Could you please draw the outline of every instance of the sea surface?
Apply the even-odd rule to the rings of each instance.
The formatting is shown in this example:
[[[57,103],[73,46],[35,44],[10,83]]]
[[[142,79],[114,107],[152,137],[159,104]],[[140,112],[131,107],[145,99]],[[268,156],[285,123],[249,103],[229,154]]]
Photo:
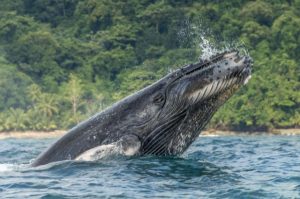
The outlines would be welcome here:
[[[30,168],[29,164],[37,155],[51,144],[56,139],[12,139],[0,140],[0,198],[83,198],[240,198],[300,198],[300,136],[280,136],[261,135],[257,136],[241,136],[201,137],[180,157],[167,158],[150,156],[146,157],[122,158],[113,158],[95,162],[83,162],[67,161],[34,168]]]

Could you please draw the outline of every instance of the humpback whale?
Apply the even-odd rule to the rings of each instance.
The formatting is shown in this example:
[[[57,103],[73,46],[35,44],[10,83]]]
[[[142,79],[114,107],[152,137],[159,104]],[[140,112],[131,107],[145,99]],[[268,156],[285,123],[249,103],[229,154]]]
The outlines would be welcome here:
[[[113,154],[118,153],[125,156],[153,154],[154,155],[165,156],[182,154],[200,134],[202,130],[217,110],[221,106],[243,85],[247,82],[251,75],[252,59],[247,55],[241,55],[236,49],[218,54],[206,60],[201,60],[195,63],[184,66],[172,72],[151,85],[133,94],[114,104],[110,107],[75,126],[33,161],[32,166],[38,166],[53,162],[65,160],[92,160],[108,152]]]

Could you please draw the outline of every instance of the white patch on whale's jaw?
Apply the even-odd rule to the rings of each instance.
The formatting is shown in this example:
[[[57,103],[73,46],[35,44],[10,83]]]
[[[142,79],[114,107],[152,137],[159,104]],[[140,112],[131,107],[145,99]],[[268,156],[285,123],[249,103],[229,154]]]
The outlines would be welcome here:
[[[126,148],[121,146],[120,142],[113,142],[115,143],[104,145],[98,146],[90,149],[82,153],[74,159],[76,160],[83,161],[94,161],[102,159],[120,155],[127,156],[133,156],[137,154],[138,154],[140,147],[140,143],[137,144],[133,146],[127,147]]]
[[[248,83],[252,76],[250,75],[246,77],[243,83],[245,85]]]
[[[83,161],[94,161],[100,159],[102,159],[106,157],[115,153],[118,149],[118,147],[114,144],[109,144],[107,145],[103,145],[96,147],[90,149],[82,153],[78,156],[74,159],[76,160]]]

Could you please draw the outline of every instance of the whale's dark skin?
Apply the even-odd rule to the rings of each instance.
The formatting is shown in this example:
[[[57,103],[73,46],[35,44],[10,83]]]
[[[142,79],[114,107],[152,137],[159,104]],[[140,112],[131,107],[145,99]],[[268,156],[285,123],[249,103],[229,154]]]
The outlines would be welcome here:
[[[177,155],[183,153],[198,136],[213,115],[223,103],[237,91],[250,76],[251,72],[251,59],[247,56],[239,56],[237,50],[220,54],[213,57],[208,60],[203,60],[197,63],[185,66],[173,72],[151,85],[133,94],[114,104],[114,105],[72,128],[69,132],[57,141],[33,162],[31,166],[37,166],[57,161],[77,159],[87,154],[94,149],[99,151],[103,150],[104,146],[118,146],[121,154],[130,155],[144,155],[149,154],[166,156],[169,155]]]

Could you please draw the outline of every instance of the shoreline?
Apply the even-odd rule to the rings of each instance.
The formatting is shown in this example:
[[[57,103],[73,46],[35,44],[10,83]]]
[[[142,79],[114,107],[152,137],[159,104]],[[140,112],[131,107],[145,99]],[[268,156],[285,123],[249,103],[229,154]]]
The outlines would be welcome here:
[[[300,135],[300,128],[296,128],[292,129],[275,129],[269,132],[247,132],[229,131],[225,131],[213,129],[209,129],[204,131],[200,134],[201,137],[205,137],[224,136],[235,136],[240,135],[244,136],[257,135],[274,135],[289,136],[293,136]],[[62,130],[56,130],[54,131],[20,131],[4,132],[0,132],[0,140],[12,138],[17,139],[31,138],[32,139],[54,138],[56,138],[60,137],[66,133],[68,131]]]
[[[277,136],[275,135],[284,136],[295,136],[300,135],[300,128],[291,128],[289,129],[274,129],[270,131],[262,132],[256,131],[258,132],[243,131],[245,132],[237,131],[228,131],[213,129],[209,129],[201,132],[200,136],[232,136],[241,135],[248,136],[267,135],[272,135]]]
[[[53,131],[18,131],[4,132],[0,132],[0,140],[12,138],[17,139],[31,138],[34,139],[52,138],[60,137],[66,133],[66,131],[62,130],[57,130]]]

